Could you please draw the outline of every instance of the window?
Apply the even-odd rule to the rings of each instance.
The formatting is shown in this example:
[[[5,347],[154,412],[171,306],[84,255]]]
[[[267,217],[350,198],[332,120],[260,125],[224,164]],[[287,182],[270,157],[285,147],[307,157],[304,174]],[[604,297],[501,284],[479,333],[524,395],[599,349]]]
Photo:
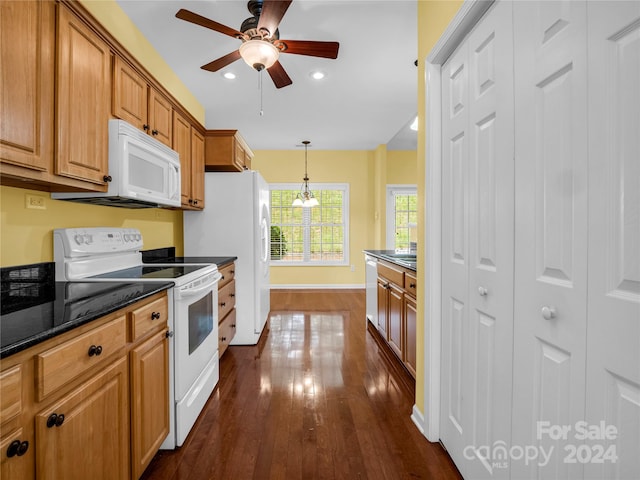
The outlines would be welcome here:
[[[387,185],[387,248],[408,252],[410,249],[410,242],[416,242],[416,238],[411,238],[412,230],[414,233],[417,225],[418,208],[417,199],[417,188],[413,185]]]
[[[293,207],[292,203],[299,191],[299,184],[270,184],[271,226],[271,259],[273,264],[282,265],[348,265],[348,220],[349,208],[347,184],[317,184],[311,190],[319,202],[318,206],[310,208],[302,207]]]

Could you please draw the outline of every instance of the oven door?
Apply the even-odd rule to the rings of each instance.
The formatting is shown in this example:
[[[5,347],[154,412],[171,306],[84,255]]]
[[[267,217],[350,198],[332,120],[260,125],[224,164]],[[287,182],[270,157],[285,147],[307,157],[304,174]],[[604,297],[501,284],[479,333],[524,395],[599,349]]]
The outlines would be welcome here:
[[[175,391],[175,402],[180,402],[196,382],[211,361],[218,356],[218,292],[217,287],[221,274],[216,271],[191,282],[174,288],[174,333],[175,357],[174,361]]]

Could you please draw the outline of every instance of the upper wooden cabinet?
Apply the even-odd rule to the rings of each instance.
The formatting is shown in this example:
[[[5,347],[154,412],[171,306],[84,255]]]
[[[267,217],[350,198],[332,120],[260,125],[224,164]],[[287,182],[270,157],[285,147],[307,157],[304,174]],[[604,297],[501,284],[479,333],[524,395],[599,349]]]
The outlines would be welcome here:
[[[190,209],[202,209],[204,206],[204,138],[179,112],[173,111],[173,149],[179,153],[180,157],[182,182],[181,183],[181,204],[183,208]]]
[[[148,81],[117,54],[114,59],[113,74],[113,115],[128,122],[145,131],[166,145],[172,148],[173,138],[172,134],[173,124],[173,109],[170,101],[147,82]]]
[[[64,176],[86,180],[106,186],[104,177],[108,174],[108,126],[111,92],[111,52],[109,46],[80,19],[63,4],[58,4],[57,46],[56,113],[57,136],[56,149],[56,174]]]
[[[205,167],[206,171],[241,171],[251,169],[251,161],[253,157],[253,153],[237,130],[207,130],[205,133]]]

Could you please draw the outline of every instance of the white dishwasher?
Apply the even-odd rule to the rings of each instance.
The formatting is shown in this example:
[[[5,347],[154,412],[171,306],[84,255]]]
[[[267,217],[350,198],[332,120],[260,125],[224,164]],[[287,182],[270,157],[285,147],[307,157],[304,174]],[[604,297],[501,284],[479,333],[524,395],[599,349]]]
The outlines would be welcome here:
[[[377,258],[365,254],[366,270],[365,268],[366,288],[366,316],[369,321],[371,321],[374,326],[377,326]]]

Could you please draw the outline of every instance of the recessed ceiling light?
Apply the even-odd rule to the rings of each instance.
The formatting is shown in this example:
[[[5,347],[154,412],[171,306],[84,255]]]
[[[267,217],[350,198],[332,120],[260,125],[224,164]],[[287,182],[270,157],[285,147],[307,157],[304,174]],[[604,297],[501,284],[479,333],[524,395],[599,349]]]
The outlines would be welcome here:
[[[311,78],[315,79],[316,80],[320,80],[326,77],[326,75],[324,72],[320,71],[315,71],[310,73]]]
[[[227,79],[232,80],[236,78],[236,75],[232,72],[226,72],[222,75]]]

